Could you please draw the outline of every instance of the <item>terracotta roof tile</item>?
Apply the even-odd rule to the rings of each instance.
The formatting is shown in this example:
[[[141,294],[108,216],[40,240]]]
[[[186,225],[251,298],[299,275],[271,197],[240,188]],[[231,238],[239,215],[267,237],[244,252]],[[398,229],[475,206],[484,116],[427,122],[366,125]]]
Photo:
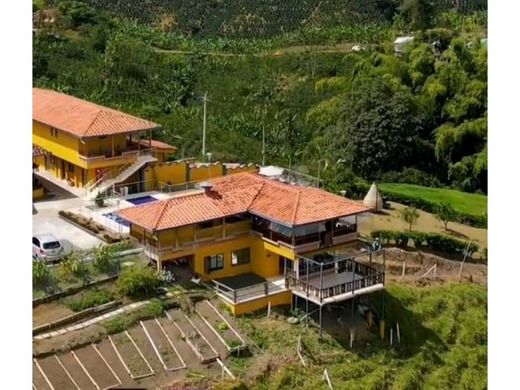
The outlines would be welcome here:
[[[120,211],[120,216],[132,222],[149,230],[162,230],[211,220],[246,212],[289,226],[303,225],[365,212],[370,210],[359,203],[327,192],[318,188],[303,187],[280,183],[252,173],[239,173],[212,180],[213,187],[210,195],[203,192],[182,196],[129,208]]]
[[[160,128],[158,124],[109,108],[68,95],[54,91],[45,89],[33,88],[33,120],[72,134],[78,137],[84,137],[101,136],[132,132]]]
[[[177,150],[177,148],[176,147],[160,141],[152,139],[151,142],[151,147],[156,149],[163,150]],[[138,142],[143,146],[148,147],[150,144],[149,140],[143,139],[142,139]]]

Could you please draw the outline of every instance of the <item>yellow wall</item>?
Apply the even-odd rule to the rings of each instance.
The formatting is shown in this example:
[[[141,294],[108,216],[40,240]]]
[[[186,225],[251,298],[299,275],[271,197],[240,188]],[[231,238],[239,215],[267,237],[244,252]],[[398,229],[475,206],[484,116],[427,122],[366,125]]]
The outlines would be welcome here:
[[[223,165],[219,162],[207,164],[200,166],[191,166],[189,170],[189,182],[194,182],[201,181],[223,176],[224,172],[223,169]]]
[[[53,154],[55,156],[80,166],[85,166],[85,163],[79,159],[79,139],[65,132],[58,130],[58,138],[51,136],[51,131],[50,127],[35,121],[33,121],[33,144],[39,146]]]
[[[232,168],[225,168],[225,173],[226,175],[244,172],[258,172],[258,168],[254,165],[252,164],[248,164],[250,165],[240,165],[236,167]]]
[[[109,154],[112,152],[112,136],[114,141],[114,150],[117,154],[117,147],[119,147],[119,151],[122,152],[127,148],[126,143],[126,134],[118,134],[111,136],[107,136],[103,138],[97,137],[91,137],[83,139],[79,146],[81,154],[92,157],[94,156],[101,155]]]
[[[188,165],[186,161],[180,161],[178,162],[174,161],[172,162],[162,163],[156,164],[153,168],[155,173],[155,177],[157,181],[165,184],[171,183],[172,184],[180,184],[184,183],[188,181]]]
[[[269,302],[271,303],[271,307],[282,305],[287,305],[291,304],[291,293],[292,292],[288,291],[283,292],[265,297],[247,302],[239,304],[232,304],[224,300],[223,301],[231,310],[234,315],[238,315],[251,312],[262,309],[267,307]]]

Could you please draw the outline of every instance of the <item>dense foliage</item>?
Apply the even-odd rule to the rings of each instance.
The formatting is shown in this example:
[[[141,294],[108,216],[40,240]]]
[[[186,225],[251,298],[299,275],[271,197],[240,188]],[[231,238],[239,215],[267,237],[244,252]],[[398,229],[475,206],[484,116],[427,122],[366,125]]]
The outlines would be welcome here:
[[[241,316],[237,318],[242,329],[246,329],[251,337],[268,355],[277,357],[278,366],[269,362],[261,372],[257,364],[248,365],[238,358],[229,358],[228,365],[234,373],[242,372],[245,378],[242,388],[238,385],[215,387],[222,390],[239,389],[321,389],[327,387],[323,379],[323,372],[326,367],[334,389],[355,389],[364,390],[387,389],[460,389],[483,390],[487,388],[487,292],[485,287],[469,284],[444,284],[440,286],[420,287],[389,283],[385,288],[386,336],[382,343],[374,333],[372,339],[359,341],[355,338],[353,350],[349,348],[348,332],[343,336],[338,332],[331,335],[324,331],[325,339],[317,340],[317,329],[291,326],[283,317],[279,319],[267,319],[264,312],[254,316]],[[301,334],[305,356],[309,364],[304,367],[293,351]],[[389,345],[389,330],[392,326],[394,330],[394,347]],[[400,326],[401,344],[396,344],[396,323]]]
[[[199,156],[201,148],[202,107],[200,96],[209,91],[207,148],[215,159],[242,162],[261,162],[262,133],[267,146],[266,160],[268,164],[291,165],[314,175],[320,174],[329,189],[341,190],[362,178],[450,186],[469,191],[487,191],[487,50],[477,39],[485,34],[485,16],[445,11],[444,5],[435,7],[434,19],[426,23],[416,20],[421,10],[397,2],[390,16],[370,18],[366,25],[325,23],[321,28],[293,29],[282,34],[266,33],[269,38],[237,38],[230,32],[215,38],[216,24],[209,21],[219,13],[201,5],[200,12],[211,12],[197,32],[187,32],[183,1],[178,4],[175,28],[163,29],[146,19],[147,7],[139,7],[140,22],[125,19],[115,7],[123,8],[124,2],[87,1],[55,1],[58,7],[45,9],[52,17],[53,23],[42,22],[34,40],[33,70],[35,86],[55,89],[144,117],[163,124],[165,131],[154,135],[178,146],[178,157]],[[415,33],[415,42],[403,56],[395,57],[391,41],[415,26],[423,30]],[[346,49],[321,47],[316,44],[372,42],[363,52],[346,53]],[[372,6],[387,9],[384,1],[375,1],[363,6],[366,11]],[[294,2],[274,6],[278,12]],[[272,12],[259,6],[255,14]],[[157,47],[174,49],[168,53]],[[237,55],[245,50],[252,54]],[[274,47],[281,51],[265,51]],[[288,45],[304,46],[283,48]]]
[[[480,248],[474,243],[469,244],[465,242],[448,236],[435,233],[415,232],[410,231],[406,232],[400,231],[381,230],[371,232],[371,236],[374,238],[379,238],[384,244],[393,244],[400,247],[407,247],[412,245],[416,248],[421,249],[425,249],[451,256],[456,256],[461,260],[467,248],[469,257]]]
[[[152,296],[156,294],[158,288],[161,286],[162,282],[158,273],[154,269],[147,267],[131,267],[123,270],[119,276],[116,284],[118,290],[122,295],[130,297],[141,297]]]

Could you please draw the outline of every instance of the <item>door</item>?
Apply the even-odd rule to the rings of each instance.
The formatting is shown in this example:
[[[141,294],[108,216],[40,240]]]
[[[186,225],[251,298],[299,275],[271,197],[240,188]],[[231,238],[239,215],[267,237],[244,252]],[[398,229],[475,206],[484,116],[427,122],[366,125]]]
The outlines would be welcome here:
[[[61,179],[65,179],[66,174],[65,165],[65,160],[61,159]]]

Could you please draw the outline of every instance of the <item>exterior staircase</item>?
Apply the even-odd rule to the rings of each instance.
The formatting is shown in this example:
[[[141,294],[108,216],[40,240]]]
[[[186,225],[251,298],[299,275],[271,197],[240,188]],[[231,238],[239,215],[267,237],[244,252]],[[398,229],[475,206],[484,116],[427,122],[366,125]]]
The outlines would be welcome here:
[[[107,172],[99,179],[95,179],[87,184],[85,187],[85,200],[94,200],[98,193],[103,193],[109,189],[114,185],[123,182],[145,165],[151,162],[156,162],[157,158],[152,155],[149,150],[145,150],[138,155],[137,159],[123,166]]]

